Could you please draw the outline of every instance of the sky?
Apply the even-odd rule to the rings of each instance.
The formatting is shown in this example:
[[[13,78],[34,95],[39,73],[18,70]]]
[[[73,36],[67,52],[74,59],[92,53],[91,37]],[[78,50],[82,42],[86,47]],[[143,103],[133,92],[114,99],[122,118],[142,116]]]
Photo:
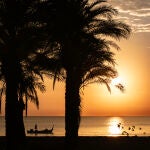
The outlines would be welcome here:
[[[132,27],[132,33],[129,39],[124,39],[117,42],[121,49],[120,51],[115,51],[115,58],[117,63],[116,68],[118,70],[119,76],[112,82],[111,87],[111,93],[108,92],[105,85],[98,84],[93,84],[88,86],[83,90],[81,92],[81,100],[82,98],[81,107],[81,115],[84,116],[150,116],[150,0],[107,0],[113,7],[118,9],[119,13],[118,18],[128,24]],[[57,82],[54,91],[52,85],[52,81],[46,78],[45,79],[47,90],[45,93],[39,93],[40,105],[38,110],[35,105],[29,102],[28,113],[29,116],[64,116],[65,106],[65,84],[62,82]],[[125,87],[125,91],[126,92],[122,93],[113,86],[118,82],[121,82]]]

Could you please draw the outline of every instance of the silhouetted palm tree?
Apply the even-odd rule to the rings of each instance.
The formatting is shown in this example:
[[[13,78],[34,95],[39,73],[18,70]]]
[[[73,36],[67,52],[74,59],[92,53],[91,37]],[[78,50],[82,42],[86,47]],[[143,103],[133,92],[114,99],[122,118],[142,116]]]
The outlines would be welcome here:
[[[18,130],[23,141],[23,138],[24,140],[26,135],[25,133],[25,129],[23,119],[23,111],[26,110],[26,117],[27,115],[27,103],[30,99],[32,103],[35,103],[38,109],[39,105],[39,101],[38,97],[37,92],[36,93],[37,88],[42,92],[46,91],[45,90],[45,87],[42,82],[40,82],[39,78],[35,75],[33,71],[35,69],[31,69],[32,64],[31,66],[30,64],[30,70],[28,70],[28,67],[23,66],[25,67],[20,66],[20,71],[16,72],[18,73],[18,83],[17,87],[18,103],[18,122],[19,126]],[[6,88],[5,81],[3,80],[1,80],[0,97],[0,108],[1,106],[2,96],[4,95],[5,97]]]
[[[56,2],[53,20],[55,26],[49,26],[48,30],[54,40],[58,42],[60,46],[59,49],[62,66],[66,72],[66,82],[65,105],[65,124],[66,134],[65,134],[67,138],[76,138],[78,135],[78,131],[80,120],[80,100],[81,102],[80,93],[80,88],[90,83],[105,83],[110,91],[109,85],[111,78],[116,77],[117,73],[114,67],[115,63],[114,58],[114,54],[111,50],[111,47],[114,47],[119,50],[119,46],[111,39],[113,38],[118,40],[122,38],[127,38],[131,31],[129,26],[124,23],[114,19],[113,16],[117,15],[118,11],[112,7],[104,4],[105,0],[97,0],[91,3],[90,1],[86,0],[76,0],[72,1],[68,0],[62,1],[56,0],[55,4]],[[109,37],[109,40],[105,37]]]
[[[5,108],[6,130],[6,134],[7,140],[11,143],[17,142],[22,139],[25,135],[20,134],[22,130],[20,124],[20,119],[19,110],[20,108],[18,104],[18,85],[20,84],[18,80],[19,78],[20,68],[20,64],[23,68],[23,65],[27,62],[35,55],[34,52],[44,44],[41,41],[41,32],[42,25],[38,22],[36,20],[33,16],[34,15],[36,10],[35,5],[38,2],[35,0],[2,0],[4,1],[0,1],[0,54],[1,70],[3,74],[3,78],[5,82],[6,86],[6,103]]]
[[[26,112],[26,117],[27,115],[28,101],[31,100],[39,109],[39,101],[37,91],[38,88],[41,92],[43,92],[45,91],[45,87],[43,83],[42,73],[40,73],[39,68],[38,70],[37,66],[34,66],[32,64],[28,63],[23,63],[23,66],[20,65],[20,72],[18,72],[18,84],[17,88],[18,94],[19,114],[20,118],[20,127],[22,127],[21,133],[22,132],[24,131],[24,136],[25,134],[25,133],[23,121],[23,111],[25,108]],[[35,70],[35,67],[37,68]],[[29,62],[28,60],[27,62]]]

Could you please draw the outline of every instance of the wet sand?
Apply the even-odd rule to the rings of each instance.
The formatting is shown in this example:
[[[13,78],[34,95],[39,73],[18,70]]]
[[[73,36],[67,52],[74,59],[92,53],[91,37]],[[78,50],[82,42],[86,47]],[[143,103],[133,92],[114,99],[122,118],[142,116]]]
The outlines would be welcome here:
[[[150,148],[150,137],[105,137],[99,136],[101,137],[94,137],[82,136],[75,142],[70,144],[70,145],[66,142],[64,137],[28,137],[27,136],[25,145],[20,149],[25,150],[137,150],[135,149],[142,150],[149,150]],[[5,137],[0,137],[0,150],[5,150],[6,148],[6,141]]]

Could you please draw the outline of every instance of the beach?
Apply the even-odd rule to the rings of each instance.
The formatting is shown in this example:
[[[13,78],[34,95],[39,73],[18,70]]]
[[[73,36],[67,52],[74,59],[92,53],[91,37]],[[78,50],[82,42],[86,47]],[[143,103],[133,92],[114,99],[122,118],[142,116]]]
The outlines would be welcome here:
[[[138,149],[139,150],[146,150],[150,149],[150,137],[133,137],[121,136],[117,137],[103,136],[96,137],[86,136],[80,136],[78,139],[78,141],[69,145],[69,144],[65,142],[65,138],[63,137],[46,137],[42,136],[44,137],[28,137],[27,136],[25,145],[20,149],[25,150],[70,150],[68,149],[73,150],[130,150],[130,149],[134,150]],[[0,139],[0,150],[5,150],[6,146],[6,141],[5,136],[1,136]]]

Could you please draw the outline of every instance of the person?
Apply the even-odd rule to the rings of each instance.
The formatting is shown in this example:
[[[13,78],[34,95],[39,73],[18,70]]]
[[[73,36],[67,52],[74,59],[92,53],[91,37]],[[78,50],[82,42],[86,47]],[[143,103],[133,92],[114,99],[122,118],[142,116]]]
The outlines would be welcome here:
[[[35,131],[37,131],[37,124],[35,124]]]

